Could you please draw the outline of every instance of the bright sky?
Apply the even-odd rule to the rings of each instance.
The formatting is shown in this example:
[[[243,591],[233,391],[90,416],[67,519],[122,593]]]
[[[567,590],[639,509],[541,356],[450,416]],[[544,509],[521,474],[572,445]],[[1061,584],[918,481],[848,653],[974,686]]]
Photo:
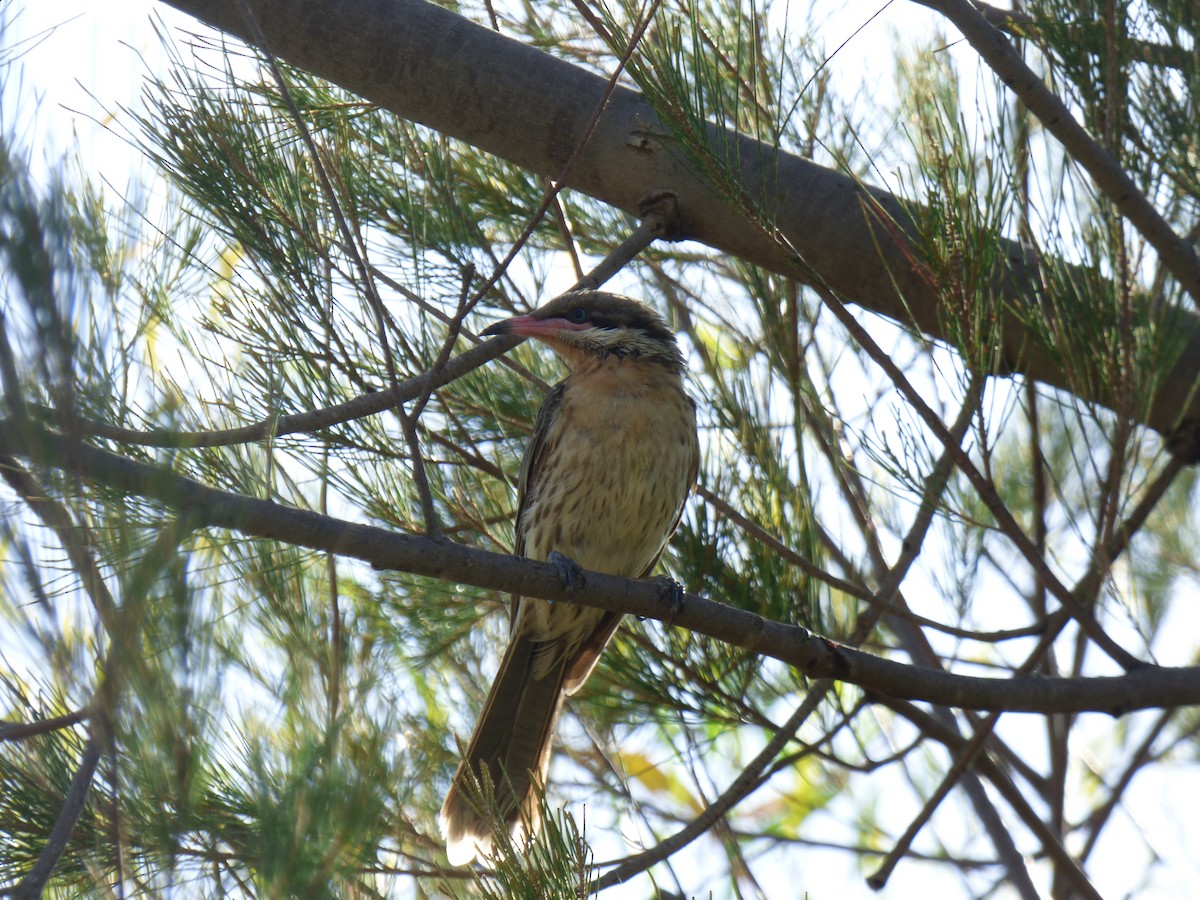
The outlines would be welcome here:
[[[146,71],[161,71],[166,59],[152,21],[160,18],[168,33],[196,27],[193,21],[161,3],[144,0],[98,3],[93,0],[41,2],[0,5],[8,30],[4,45],[21,56],[22,80],[10,78],[3,86],[5,117],[19,111],[18,132],[31,150],[30,162],[36,176],[75,146],[88,167],[120,192],[143,166],[139,156],[116,133],[103,127],[108,113],[136,104]],[[1200,830],[1194,822],[1194,797],[1200,796],[1200,782],[1191,771],[1145,770],[1129,800],[1132,816],[1117,815],[1121,824],[1113,828],[1107,840],[1141,842],[1143,833],[1169,862],[1160,868],[1154,889],[1139,896],[1181,897],[1194,894],[1200,881]],[[892,3],[841,51],[836,64],[844,83],[861,83],[876,92],[895,90],[892,55],[895,34],[931,34],[931,13],[910,3]],[[844,42],[878,7],[875,3],[828,3],[829,14],[814,19],[829,51]],[[814,854],[812,862],[826,869],[819,882],[846,886],[839,896],[869,896],[859,872],[845,854]],[[1107,871],[1102,844],[1093,861],[1102,890],[1120,892],[1138,884],[1137,872]],[[893,896],[929,895],[928,886],[908,881],[906,867],[901,864],[887,894]],[[1127,867],[1130,857],[1123,852],[1112,854],[1113,864]],[[19,92],[20,106],[12,101]]]

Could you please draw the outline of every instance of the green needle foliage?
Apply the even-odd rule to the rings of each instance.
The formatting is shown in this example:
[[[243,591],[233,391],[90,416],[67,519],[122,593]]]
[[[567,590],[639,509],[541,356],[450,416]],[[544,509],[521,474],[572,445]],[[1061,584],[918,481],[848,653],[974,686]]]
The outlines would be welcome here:
[[[84,444],[244,498],[500,553],[512,552],[518,469],[541,399],[564,372],[543,348],[527,344],[430,392],[414,422],[415,403],[293,429],[293,416],[368,400],[433,368],[449,339],[457,356],[489,322],[547,301],[620,244],[637,223],[615,206],[567,187],[545,204],[552,179],[394,114],[319,77],[213,33],[185,36],[158,29],[171,59],[111,121],[147,163],[147,184],[120,197],[80,158],[35,179],[12,108],[0,118],[0,895],[21,895],[48,854],[45,896],[593,897],[623,878],[637,896],[832,896],[855,892],[892,852],[904,857],[888,883],[898,896],[1137,895],[1194,876],[1122,811],[1162,802],[1137,775],[1185,778],[1200,721],[1191,708],[1146,709],[1115,719],[1064,713],[1001,717],[966,766],[955,767],[987,714],[914,702],[810,675],[760,653],[752,636],[725,642],[671,623],[627,619],[590,680],[565,707],[537,840],[523,848],[500,832],[496,857],[468,871],[448,868],[436,814],[507,640],[509,597],[473,586],[472,571],[425,575],[382,569],[268,528],[229,530],[159,496],[169,485],[82,474]],[[881,250],[896,245],[936,303],[938,339],[922,332],[912,296],[891,320],[851,307],[802,259],[786,274],[695,242],[655,242],[608,285],[660,308],[680,335],[703,434],[700,482],[660,567],[690,592],[935,674],[1067,677],[1121,674],[1122,656],[1178,667],[1198,662],[1190,609],[1199,552],[1193,472],[1173,465],[1163,437],[1138,424],[1176,382],[1197,304],[1101,189],[952,32],[891,43],[895,76],[884,91],[845,67],[824,6],[752,0],[627,3],[457,4],[456,12],[586,69],[643,91],[662,121],[671,162],[697,175],[745,229],[788,249],[778,205],[800,199],[746,190],[733,133],[757,140],[764,165],[787,152],[903,197],[906,220],[863,203]],[[1200,208],[1197,25],[1193,3],[1069,4],[1048,0],[997,23],[1178,234],[1194,240]],[[1021,376],[1027,353],[1052,361],[1063,375],[1058,389]],[[948,777],[954,787],[908,844],[900,838]],[[639,855],[694,824],[698,835],[652,861]],[[92,746],[101,759],[83,794],[72,787]],[[483,58],[465,79],[500,77]],[[1033,260],[1018,272],[1013,241]]]

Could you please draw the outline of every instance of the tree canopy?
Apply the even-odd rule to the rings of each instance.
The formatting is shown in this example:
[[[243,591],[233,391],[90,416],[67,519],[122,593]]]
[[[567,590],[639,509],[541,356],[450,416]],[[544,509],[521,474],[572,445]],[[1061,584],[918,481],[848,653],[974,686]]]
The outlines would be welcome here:
[[[1199,547],[1192,466],[1200,457],[1200,287],[1196,11],[1190,4],[1032,4],[1015,13],[964,0],[924,0],[915,45],[893,35],[894,83],[873,90],[845,68],[825,5],[751,1],[430,5],[422,0],[165,0],[196,20],[188,33],[158,26],[171,65],[146,71],[142,97],[113,100],[105,122],[145,158],[156,180],[122,196],[75,157],[39,178],[9,109],[0,123],[0,889],[16,896],[175,894],[277,896],[821,896],[867,888],[942,896],[1101,897],[1200,884],[1185,783],[1194,785],[1200,678],[1192,605]],[[550,566],[512,556],[516,474],[540,401],[563,371],[542,348],[477,333],[577,285],[604,286],[655,305],[681,337],[701,427],[700,479],[661,567],[688,591],[676,610],[656,584],[594,573],[569,592]],[[435,815],[506,641],[510,592],[632,613],[561,723],[539,839],[467,870],[447,866]]]

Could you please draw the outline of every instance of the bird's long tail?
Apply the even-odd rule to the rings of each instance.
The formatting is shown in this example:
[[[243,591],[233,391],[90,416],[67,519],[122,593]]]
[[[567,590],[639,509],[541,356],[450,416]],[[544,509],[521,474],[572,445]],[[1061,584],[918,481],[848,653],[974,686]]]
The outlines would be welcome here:
[[[540,809],[534,783],[544,786],[549,764],[552,739],[564,697],[565,659],[542,677],[535,677],[535,660],[544,644],[515,634],[506,652],[465,755],[453,779],[438,819],[447,845],[447,855],[451,865],[465,865],[477,855],[487,855],[493,846],[494,816],[503,821],[518,842],[528,834],[535,834],[540,823]],[[478,789],[481,780],[490,783],[496,804],[490,809]]]

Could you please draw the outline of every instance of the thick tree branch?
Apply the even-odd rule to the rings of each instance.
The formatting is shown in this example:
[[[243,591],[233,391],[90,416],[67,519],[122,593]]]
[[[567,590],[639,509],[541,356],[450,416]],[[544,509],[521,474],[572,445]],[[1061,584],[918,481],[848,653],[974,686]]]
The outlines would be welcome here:
[[[679,234],[793,278],[814,272],[828,285],[861,306],[945,340],[947,312],[897,236],[913,234],[922,210],[885,192],[865,189],[847,176],[722,129],[710,128],[710,148],[724,159],[785,240],[777,242],[763,229],[747,227],[745,217],[690,168],[646,98],[634,90],[617,88],[566,185],[636,215],[640,199],[657,190],[670,190],[678,199],[681,216]],[[470,22],[448,10],[416,0],[248,0],[273,51],[288,62],[326,78],[398,114],[548,177],[556,177],[577,147],[607,83],[602,77]],[[1016,372],[1068,391],[1092,391],[1081,399],[1112,406],[1102,379],[1074,378],[1060,366],[1059,356],[1021,323],[1037,316],[1036,260],[1016,242],[997,239],[1007,265],[994,276],[994,293],[1016,312],[1003,318],[1001,337],[1004,364]],[[1200,397],[1192,389],[1200,380],[1200,319],[1186,311],[1172,311],[1172,334],[1180,337],[1182,352],[1152,402],[1138,413],[1143,424],[1170,435],[1186,417],[1200,418]],[[179,9],[244,40],[251,35],[240,0],[164,0]],[[1200,444],[1180,446],[1192,459],[1200,455]]]
[[[73,464],[79,477],[158,502],[187,515],[190,527],[217,527],[363,560],[375,567],[465,583],[481,588],[585,605],[667,622],[782,661],[812,678],[829,678],[858,685],[871,693],[969,709],[1041,713],[1096,711],[1118,716],[1138,709],[1200,705],[1200,666],[1172,668],[1147,665],[1117,677],[1069,678],[1025,677],[1006,679],[959,675],[892,662],[835,643],[796,626],[789,626],[694,595],[687,595],[682,611],[675,615],[657,583],[588,572],[585,585],[574,587],[569,597],[554,567],[523,558],[492,553],[450,542],[402,534],[212,488],[161,467],[135,461],[89,445],[70,446],[63,436],[44,430],[22,436],[0,420],[0,452],[35,458],[42,464],[62,468]]]

